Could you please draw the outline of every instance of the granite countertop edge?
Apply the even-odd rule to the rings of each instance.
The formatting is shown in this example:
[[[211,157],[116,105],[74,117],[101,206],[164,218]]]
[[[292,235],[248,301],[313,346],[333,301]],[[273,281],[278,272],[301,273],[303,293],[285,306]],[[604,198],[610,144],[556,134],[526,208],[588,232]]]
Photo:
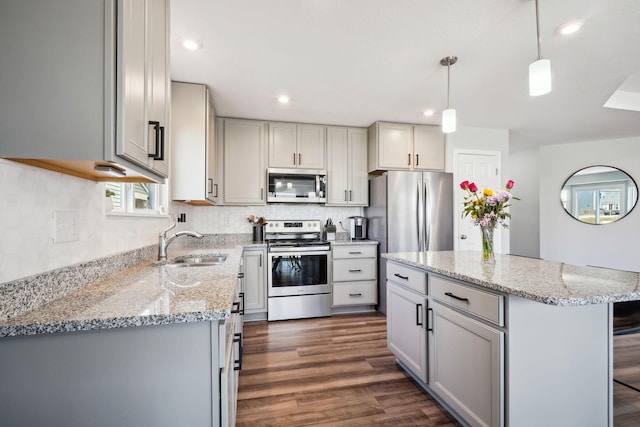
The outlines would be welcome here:
[[[535,292],[535,290],[519,289],[504,283],[497,283],[489,278],[483,278],[420,262],[407,259],[406,254],[384,253],[382,257],[410,266],[475,285],[486,289],[520,297],[549,305],[565,307],[599,304],[640,300],[640,290],[622,293],[618,292],[589,295],[563,296],[553,295],[551,293]],[[540,260],[533,261],[554,265],[563,265],[562,263]],[[578,269],[588,269],[591,267],[571,266]],[[517,259],[521,258],[508,255],[501,255],[498,257],[511,257]],[[480,264],[480,253],[477,251],[477,263]],[[628,272],[620,272],[632,275],[638,275],[638,273]],[[519,279],[515,276],[509,279],[514,282]]]
[[[113,274],[99,279],[53,300],[13,316],[0,320],[0,338],[68,332],[111,329],[142,326],[166,325],[170,324],[222,320],[230,317],[240,257],[244,249],[265,248],[263,243],[250,241],[227,244],[222,243],[208,247],[183,245],[180,249],[178,244],[170,254],[172,258],[186,254],[199,253],[226,252],[230,254],[227,264],[218,270],[214,267],[176,268],[175,267],[153,266],[155,258],[148,258]],[[164,313],[139,314],[141,306],[146,306],[158,297],[159,287],[165,292],[167,283],[155,277],[163,277],[159,269],[165,269],[173,274],[189,274],[189,280],[199,280],[200,276],[205,285],[193,299],[200,297],[210,306],[204,309],[174,308]],[[132,308],[123,310],[123,314],[118,314],[119,309],[108,307],[103,301],[114,297],[131,303]],[[84,309],[96,312],[94,316],[83,314]],[[68,281],[69,277],[63,277],[60,282]],[[171,291],[181,292],[177,287]],[[127,295],[118,295],[124,291]]]

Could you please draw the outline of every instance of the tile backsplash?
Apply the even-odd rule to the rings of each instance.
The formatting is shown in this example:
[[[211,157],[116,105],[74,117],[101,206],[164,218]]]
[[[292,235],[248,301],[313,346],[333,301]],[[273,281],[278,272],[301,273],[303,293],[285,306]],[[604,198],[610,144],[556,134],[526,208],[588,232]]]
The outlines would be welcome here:
[[[104,184],[0,159],[0,284],[6,282],[101,257],[157,243],[157,233],[169,223],[166,217],[143,218],[105,215],[104,204]],[[66,216],[69,223],[62,226],[76,227],[77,239],[64,242],[60,235],[60,229],[54,230],[54,215]],[[55,243],[54,238],[57,232],[59,242]]]
[[[104,205],[104,184],[0,159],[0,284],[75,264],[151,245],[157,244],[159,232],[169,224],[168,217],[143,217],[106,215]],[[175,230],[193,230],[206,234],[236,234],[251,233],[251,226],[246,218],[251,214],[271,219],[317,219],[324,222],[330,217],[338,226],[341,220],[346,228],[348,216],[362,215],[363,209],[358,207],[326,207],[319,205],[283,205],[224,207],[220,206],[196,207],[180,203],[170,203],[169,212],[174,217],[185,212],[187,221],[179,224]],[[74,227],[76,235],[73,239],[60,238],[60,226],[54,227],[56,215],[64,227]]]

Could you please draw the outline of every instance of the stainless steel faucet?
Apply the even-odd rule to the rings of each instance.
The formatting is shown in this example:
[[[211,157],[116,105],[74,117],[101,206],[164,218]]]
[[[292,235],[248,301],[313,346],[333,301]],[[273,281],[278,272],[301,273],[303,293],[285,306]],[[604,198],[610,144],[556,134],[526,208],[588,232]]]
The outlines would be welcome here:
[[[205,236],[197,232],[191,231],[182,231],[175,233],[171,236],[167,238],[167,232],[176,227],[176,223],[174,223],[161,232],[159,236],[159,242],[158,261],[166,261],[167,257],[167,248],[173,241],[179,237],[184,236],[189,236],[201,239]]]

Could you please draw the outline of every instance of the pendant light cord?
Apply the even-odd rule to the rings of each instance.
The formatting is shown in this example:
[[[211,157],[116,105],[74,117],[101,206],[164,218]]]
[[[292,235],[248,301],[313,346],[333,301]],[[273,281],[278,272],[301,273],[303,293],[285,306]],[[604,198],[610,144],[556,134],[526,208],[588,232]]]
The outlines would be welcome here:
[[[538,60],[542,59],[541,50],[541,43],[540,28],[539,15],[539,11],[538,0],[534,0],[535,4],[536,20],[537,42],[538,56]]]
[[[448,71],[447,86],[447,109],[451,108],[450,107],[450,70],[451,62],[449,59],[447,67]]]

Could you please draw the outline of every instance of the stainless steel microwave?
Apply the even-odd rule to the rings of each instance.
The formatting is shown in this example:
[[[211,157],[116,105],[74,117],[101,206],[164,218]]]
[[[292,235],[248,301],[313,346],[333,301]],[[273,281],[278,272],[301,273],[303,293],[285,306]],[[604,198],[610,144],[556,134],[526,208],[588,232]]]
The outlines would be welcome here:
[[[302,169],[289,169],[271,168],[267,170],[267,203],[326,203],[326,171],[322,170]]]

